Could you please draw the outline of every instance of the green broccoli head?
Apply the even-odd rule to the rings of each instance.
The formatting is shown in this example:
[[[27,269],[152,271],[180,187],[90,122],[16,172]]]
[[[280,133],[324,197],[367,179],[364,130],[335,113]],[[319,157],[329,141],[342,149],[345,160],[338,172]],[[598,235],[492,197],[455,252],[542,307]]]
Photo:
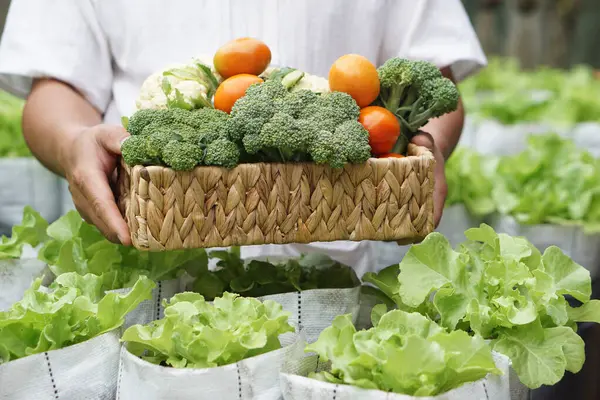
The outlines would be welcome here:
[[[445,77],[441,77],[427,82],[423,85],[423,90],[427,105],[426,108],[430,110],[430,118],[435,118],[453,111],[457,109],[460,96],[457,88],[453,82]],[[423,120],[423,124],[427,122]]]
[[[171,140],[164,148],[162,154],[163,162],[174,170],[179,171],[189,171],[202,162],[204,154],[203,149],[198,145],[181,141]]]
[[[259,135],[262,147],[268,149],[277,149],[283,162],[294,160],[299,153],[305,153],[310,142],[308,138],[301,135],[305,131],[300,131],[297,121],[291,116],[278,111],[269,122],[264,125]]]
[[[163,131],[158,131],[143,137],[145,137],[146,146],[145,149],[147,154],[155,159],[162,158],[163,150],[168,143],[173,140],[181,140],[181,137],[179,137],[171,131],[166,129]]]
[[[338,92],[332,92],[318,96],[317,101],[307,106],[300,115],[300,119],[306,119],[318,124],[321,129],[333,132],[337,126],[346,121],[351,120],[357,120],[360,113],[360,108],[352,97],[346,93]]]
[[[339,143],[340,151],[350,163],[365,163],[371,156],[371,148],[369,144],[369,132],[357,121],[346,121],[337,127],[334,133],[335,142]]]
[[[189,112],[185,119],[181,122],[191,126],[197,130],[199,140],[209,143],[221,137],[227,137],[228,122],[230,118],[228,114],[220,110],[212,108],[203,108]]]
[[[276,111],[281,112],[296,118],[300,117],[306,108],[318,101],[319,95],[309,90],[303,89],[289,94],[283,98],[277,99],[274,104]]]
[[[153,157],[148,154],[146,150],[146,138],[142,136],[130,136],[122,143],[121,147],[121,151],[123,159],[127,165],[131,166],[140,165],[145,165],[150,164],[157,161]]]
[[[259,153],[262,148],[262,144],[261,139],[259,134],[249,134],[244,136],[242,140],[243,146],[245,150],[248,154],[254,155]]]
[[[233,168],[238,164],[240,157],[240,150],[237,144],[225,138],[218,138],[206,146],[204,160],[205,165],[218,166],[229,168]]]
[[[343,168],[346,162],[343,152],[340,151],[340,141],[336,139],[336,135],[329,131],[323,130],[317,132],[316,136],[309,147],[309,152],[313,161],[317,164],[326,164],[334,168]]]
[[[144,135],[143,129],[150,124],[156,124],[165,126],[170,124],[174,121],[173,116],[173,111],[165,109],[142,109],[133,114],[129,120],[127,129],[131,135]]]

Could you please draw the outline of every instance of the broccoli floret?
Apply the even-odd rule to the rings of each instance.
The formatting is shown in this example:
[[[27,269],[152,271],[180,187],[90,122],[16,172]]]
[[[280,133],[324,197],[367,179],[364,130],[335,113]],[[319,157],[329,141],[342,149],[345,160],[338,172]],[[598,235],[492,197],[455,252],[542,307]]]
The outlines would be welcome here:
[[[173,123],[173,114],[172,110],[160,109],[143,109],[136,112],[129,120],[127,129],[131,135],[144,135],[143,129],[150,124],[167,125]]]
[[[228,168],[233,168],[238,164],[240,156],[240,151],[237,145],[225,138],[218,138],[212,142],[206,147],[204,161],[206,165],[220,166]]]
[[[206,143],[210,143],[220,137],[227,137],[227,125],[230,118],[228,114],[220,110],[211,108],[203,108],[188,113],[188,114],[181,122],[188,124],[196,129],[200,140]]]
[[[156,160],[148,154],[146,150],[146,138],[142,136],[130,136],[122,143],[121,148],[122,156],[126,164],[130,166],[141,165],[146,165],[151,163]]]
[[[292,116],[278,111],[269,122],[264,125],[260,133],[260,139],[261,147],[268,152],[272,150],[279,154],[280,160],[277,160],[283,162],[300,160],[307,151],[310,143],[310,138],[303,135],[306,131],[300,129],[297,121]]]
[[[276,111],[285,113],[295,118],[297,118],[301,116],[306,108],[318,101],[319,95],[309,90],[303,89],[292,93],[291,93],[284,97],[275,101],[275,107]]]
[[[346,121],[337,127],[334,133],[335,138],[335,142],[341,144],[341,148],[340,150],[350,163],[354,163],[356,164],[366,162],[371,156],[371,148],[369,144],[369,132],[357,121]]]
[[[443,78],[441,72],[434,64],[424,61],[414,61],[397,58],[392,58],[384,63],[378,70],[381,89],[378,101],[398,117],[402,124],[404,138],[400,137],[392,152],[403,153],[407,143],[417,131],[431,119],[453,111],[457,108],[459,95],[457,88],[450,80]]]
[[[165,164],[177,171],[188,171],[193,169],[197,165],[201,163],[203,158],[204,152],[202,148],[195,144],[187,143],[182,141],[172,140],[164,147],[162,154],[162,158]]]
[[[346,121],[351,120],[357,120],[360,113],[360,108],[352,97],[346,93],[338,92],[333,92],[318,96],[318,100],[307,106],[301,113],[300,118],[310,120],[320,125],[321,129],[333,132],[337,126]]]
[[[148,155],[156,159],[161,158],[163,150],[168,143],[173,140],[177,138],[177,136],[171,132],[166,130],[163,132],[158,132],[145,136],[146,142],[145,150]]]
[[[371,149],[369,145],[369,138],[368,133],[362,125],[357,121],[353,121],[349,120],[338,126],[333,133],[328,131],[318,131],[309,149],[313,161],[318,164],[327,164],[334,168],[342,168],[347,162],[356,163],[362,163],[368,160],[371,155]]]

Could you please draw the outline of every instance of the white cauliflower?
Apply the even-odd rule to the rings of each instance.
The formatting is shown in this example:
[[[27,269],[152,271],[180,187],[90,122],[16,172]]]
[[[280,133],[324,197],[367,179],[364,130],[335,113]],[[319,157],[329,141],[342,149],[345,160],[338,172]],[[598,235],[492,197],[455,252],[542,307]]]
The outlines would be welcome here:
[[[300,90],[305,89],[318,93],[325,93],[330,92],[329,84],[327,79],[319,76],[307,74],[305,73],[304,77],[291,89],[292,92]]]
[[[142,85],[136,103],[137,109],[162,109],[172,107],[192,109],[209,106],[220,79],[214,70],[211,62],[206,62],[207,57],[200,57],[187,64],[170,65],[163,70],[153,74],[146,79]]]

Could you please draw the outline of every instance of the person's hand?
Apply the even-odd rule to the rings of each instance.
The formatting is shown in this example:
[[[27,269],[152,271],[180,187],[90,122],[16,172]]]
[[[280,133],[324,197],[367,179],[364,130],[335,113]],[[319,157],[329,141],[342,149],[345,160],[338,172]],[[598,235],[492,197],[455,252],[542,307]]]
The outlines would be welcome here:
[[[130,135],[122,127],[110,125],[98,125],[81,131],[63,150],[61,156],[61,162],[73,199],[76,208],[86,221],[93,224],[111,241],[127,245],[131,243],[128,227],[121,215],[116,204],[114,195],[111,189],[111,184],[113,179],[122,141]]]
[[[438,146],[436,146],[434,139],[431,134],[421,131],[413,138],[411,142],[416,145],[425,147],[430,149],[432,152],[436,161],[434,173],[435,186],[433,195],[434,211],[434,222],[436,228],[439,224],[441,219],[448,190],[445,174],[445,160],[443,155]]]

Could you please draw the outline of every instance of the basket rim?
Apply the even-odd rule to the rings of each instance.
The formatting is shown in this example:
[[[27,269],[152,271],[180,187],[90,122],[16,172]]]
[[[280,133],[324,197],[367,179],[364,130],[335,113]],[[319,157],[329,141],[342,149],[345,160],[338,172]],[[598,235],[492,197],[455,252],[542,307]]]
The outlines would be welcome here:
[[[120,161],[121,166],[126,169],[141,168],[158,168],[167,170],[171,170],[176,173],[189,173],[197,170],[218,169],[225,169],[229,171],[239,168],[246,168],[250,166],[261,166],[265,165],[274,166],[298,166],[307,167],[330,168],[327,164],[317,164],[313,162],[287,162],[289,163],[274,162],[241,163],[232,168],[228,168],[216,166],[198,165],[191,170],[181,171],[174,170],[168,166],[152,164],[153,165],[136,165],[132,166],[125,163],[124,159],[121,156]],[[358,164],[347,163],[341,170],[348,168],[355,168],[372,164],[385,164],[410,163],[419,160],[423,161],[427,163],[431,162],[435,162],[435,158],[431,150],[426,147],[415,145],[411,143],[408,148],[409,155],[399,158],[392,157],[384,158],[370,157],[366,162]]]

